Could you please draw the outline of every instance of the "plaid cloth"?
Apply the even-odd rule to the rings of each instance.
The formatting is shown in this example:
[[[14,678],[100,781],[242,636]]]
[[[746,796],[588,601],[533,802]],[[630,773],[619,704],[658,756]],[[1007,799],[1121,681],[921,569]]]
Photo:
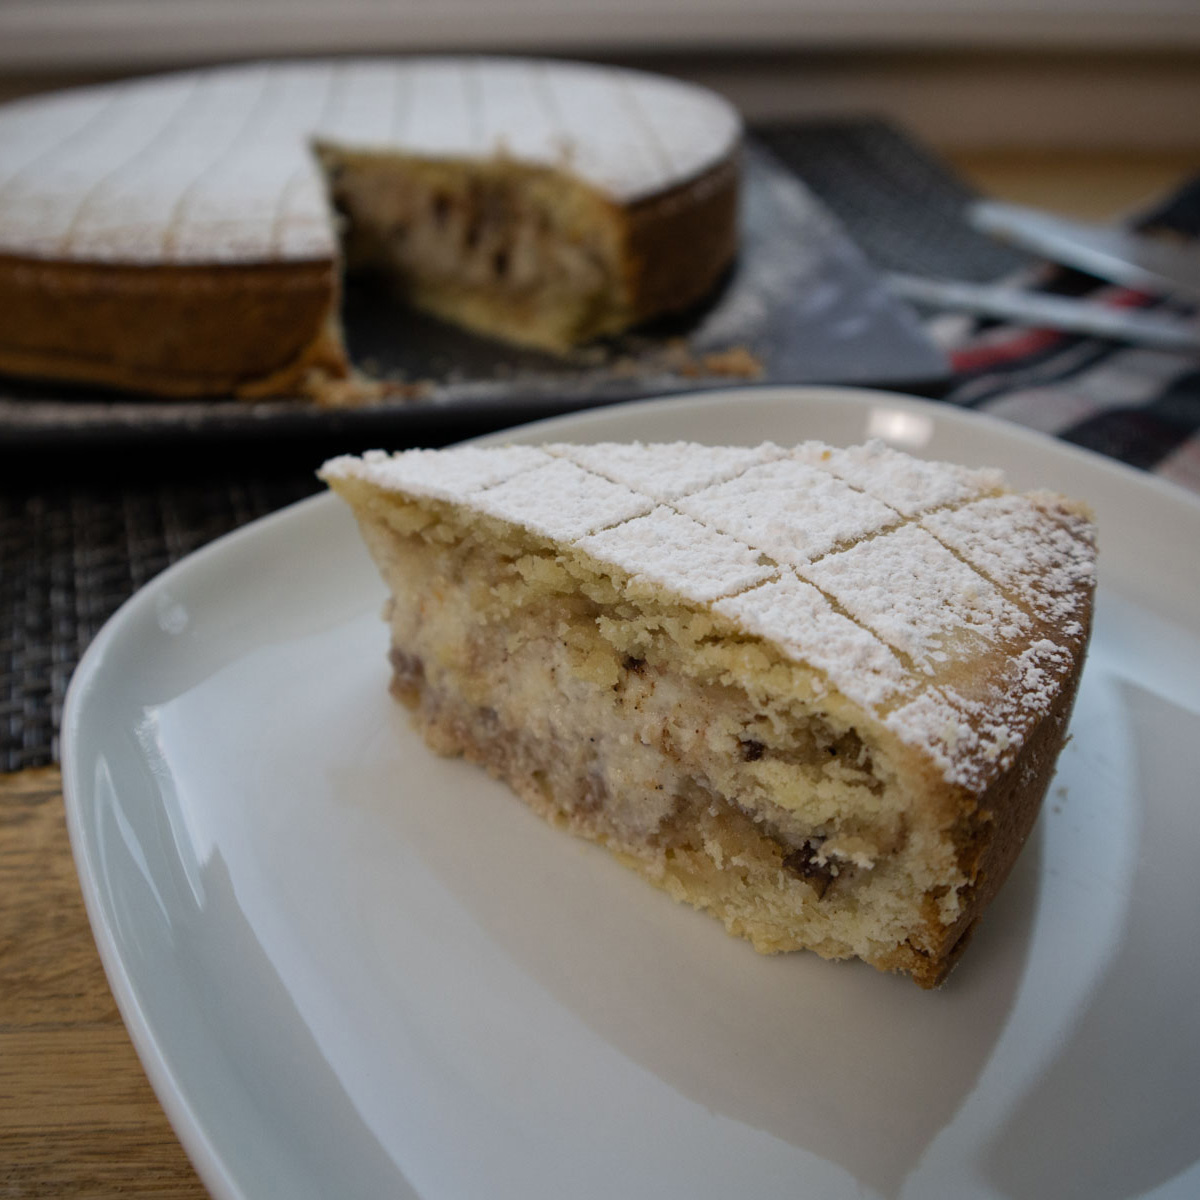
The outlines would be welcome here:
[[[929,332],[949,354],[955,377],[942,399],[961,406],[988,412],[1128,463],[1200,492],[1200,356],[1133,347],[1098,338],[939,315],[928,320]],[[1197,315],[1194,310],[1133,289],[1107,286],[1074,270],[1042,267],[1034,284],[1042,291],[1091,299],[1109,305],[1169,311],[1177,315]],[[1200,238],[1200,182],[1197,178],[1137,223],[1142,229]]]

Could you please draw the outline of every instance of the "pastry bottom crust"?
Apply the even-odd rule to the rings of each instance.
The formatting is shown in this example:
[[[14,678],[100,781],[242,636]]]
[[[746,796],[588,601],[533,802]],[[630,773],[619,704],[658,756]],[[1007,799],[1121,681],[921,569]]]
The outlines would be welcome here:
[[[1048,721],[1027,749],[1008,797],[994,797],[1006,814],[1001,827],[976,852],[977,879],[958,919],[946,927],[939,922],[934,905],[915,893],[898,896],[902,903],[925,909],[918,938],[865,948],[838,935],[848,922],[846,907],[834,894],[837,886],[815,865],[807,876],[788,864],[790,849],[726,799],[699,791],[680,799],[672,818],[652,835],[641,839],[618,829],[605,811],[606,788],[594,773],[576,771],[560,746],[544,744],[520,729],[500,726],[494,709],[474,707],[397,676],[392,692],[414,712],[417,726],[430,748],[445,756],[462,756],[504,782],[534,811],[552,824],[603,846],[672,898],[718,917],[729,933],[747,939],[760,954],[810,950],[827,959],[861,957],[879,970],[908,973],[923,989],[940,986],[966,948],[981,913],[1006,878],[1039,813],[1040,800],[1054,768],[1065,717]]]

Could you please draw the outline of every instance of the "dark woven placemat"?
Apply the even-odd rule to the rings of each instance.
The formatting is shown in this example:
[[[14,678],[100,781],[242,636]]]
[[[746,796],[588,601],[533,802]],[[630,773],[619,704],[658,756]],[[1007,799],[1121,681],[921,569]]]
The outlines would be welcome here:
[[[135,591],[171,563],[226,532],[316,491],[319,485],[308,471],[269,481],[200,480],[116,487],[96,480],[83,486],[46,489],[32,485],[6,488],[0,499],[0,771],[11,771],[48,764],[58,758],[57,738],[67,684],[81,655],[108,617]]]
[[[121,479],[122,462],[108,457],[103,475],[91,464],[66,470],[56,459],[43,471],[35,462],[0,463],[0,667],[0,772],[54,762],[66,686],[83,651],[115,608],[160,570],[221,534],[318,490],[311,470],[327,454],[347,447],[313,442],[264,478],[262,458],[237,467],[219,447],[198,447],[183,479],[177,456],[163,457],[162,477],[154,479],[154,462],[139,458],[142,481]],[[755,129],[755,135],[793,169],[843,222],[870,258],[883,268],[988,279],[1019,263],[1019,257],[972,232],[958,216],[971,191],[932,155],[894,128],[877,121],[842,121],[808,125],[776,125]]]
[[[882,120],[843,120],[817,123],[757,125],[753,135],[800,176],[808,188],[834,212],[866,256],[882,270],[974,281],[993,280],[1029,263],[1026,255],[974,230],[963,218],[964,207],[978,195],[952,169],[911,137]]]

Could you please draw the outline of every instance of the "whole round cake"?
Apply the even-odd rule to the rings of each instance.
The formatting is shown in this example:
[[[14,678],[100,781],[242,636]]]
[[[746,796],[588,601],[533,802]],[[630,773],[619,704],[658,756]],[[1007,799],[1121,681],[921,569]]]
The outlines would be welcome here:
[[[704,89],[641,72],[571,63],[504,58],[414,58],[258,64],[173,74],[38,97],[0,107],[0,371],[23,376],[86,382],[164,395],[286,395],[350,372],[337,314],[342,270],[369,267],[388,272],[412,304],[487,335],[556,351],[699,302],[715,285],[735,255],[740,120],[730,104]]]

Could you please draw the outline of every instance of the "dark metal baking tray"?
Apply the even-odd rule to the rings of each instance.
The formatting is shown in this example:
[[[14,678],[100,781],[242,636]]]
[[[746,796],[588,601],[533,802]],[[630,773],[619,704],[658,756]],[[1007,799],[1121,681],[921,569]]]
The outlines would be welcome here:
[[[748,381],[736,370],[741,360],[759,363],[758,383],[826,383],[927,388],[946,376],[946,364],[911,310],[888,293],[881,277],[838,221],[793,172],[760,144],[747,147],[740,257],[706,306],[559,359],[482,339],[404,308],[377,282],[349,280],[343,316],[352,359],[375,375],[404,384],[415,394],[360,408],[327,408],[303,401],[244,402],[232,399],[169,401],[0,378],[0,448],[92,446],[133,441],[282,439],[318,435],[394,445],[445,442],[490,428],[607,403]],[[734,349],[733,362],[709,357]]]

